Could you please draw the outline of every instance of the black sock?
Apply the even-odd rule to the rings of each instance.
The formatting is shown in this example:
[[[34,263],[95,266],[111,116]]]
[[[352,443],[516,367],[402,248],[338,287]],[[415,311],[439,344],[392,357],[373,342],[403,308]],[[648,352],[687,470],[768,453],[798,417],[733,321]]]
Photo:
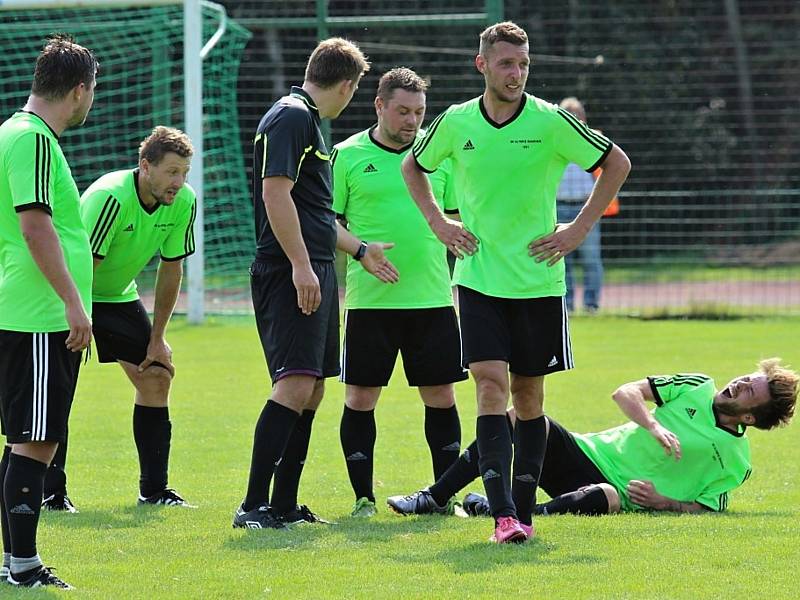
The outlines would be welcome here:
[[[65,467],[66,463],[68,439],[68,431],[66,431],[64,440],[60,442],[53,459],[50,464],[46,473],[44,484],[43,496],[46,498],[52,495],[67,495],[66,478]]]
[[[244,510],[248,511],[263,503],[268,503],[270,483],[278,463],[282,458],[290,436],[299,417],[297,412],[272,400],[268,400],[260,415],[256,425],[247,492],[243,504]]]
[[[14,558],[28,558],[36,556],[36,536],[41,506],[43,485],[47,464],[38,461],[30,458],[12,453],[9,458],[9,462],[4,483],[4,499],[9,528],[11,552]]]
[[[609,510],[608,500],[603,489],[598,486],[592,486],[584,490],[580,490],[560,495],[546,503],[536,505],[534,512],[538,515],[565,514],[596,515],[608,514]]]
[[[171,436],[171,426],[168,407],[153,407],[134,405],[133,418],[133,434],[139,457],[140,471],[140,494],[144,497],[148,497],[166,489],[168,480],[168,466]]]
[[[277,514],[282,514],[294,509],[297,504],[298,489],[303,468],[306,461],[315,411],[305,409],[296,422],[285,449],[281,461],[275,471],[271,505]]]
[[[376,426],[374,410],[364,411],[359,411],[349,408],[345,404],[340,425],[340,440],[346,463],[349,479],[357,499],[365,497],[374,503],[375,499],[373,489],[373,465],[374,449],[376,438]]]
[[[506,415],[484,415],[478,417],[476,426],[479,455],[479,468],[494,519],[504,516],[516,517],[516,513],[511,496],[511,480],[512,440],[508,428]]]
[[[425,436],[431,453],[434,477],[436,481],[458,458],[460,450],[461,431],[459,418],[456,406],[441,408],[425,407]]]
[[[535,502],[536,492],[546,451],[547,437],[545,416],[525,421],[517,417],[514,430],[514,451],[512,497],[516,508],[518,520],[529,526],[532,522],[532,509]]]
[[[429,488],[433,498],[439,506],[444,506],[448,500],[480,475],[479,468],[479,455],[476,439],[450,467]]]
[[[2,458],[0,461],[0,523],[2,530],[2,541],[4,553],[11,553],[11,545],[9,527],[4,495],[4,483],[9,464],[9,459],[12,447],[5,445],[3,451]]]

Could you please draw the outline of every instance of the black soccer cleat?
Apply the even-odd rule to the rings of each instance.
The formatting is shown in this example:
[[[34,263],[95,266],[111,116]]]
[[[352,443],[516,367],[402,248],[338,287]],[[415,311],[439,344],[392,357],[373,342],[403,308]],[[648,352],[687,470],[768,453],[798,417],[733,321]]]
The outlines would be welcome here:
[[[197,506],[190,504],[173,489],[166,489],[147,497],[139,495],[137,505],[175,506],[186,508],[197,508]]]
[[[491,516],[491,511],[488,500],[485,496],[475,493],[469,493],[464,497],[463,504],[463,508],[466,513],[471,516]]]
[[[45,498],[44,498],[41,505],[43,509],[51,511],[59,511],[76,514],[78,511],[70,499],[66,494],[52,494]]]
[[[286,529],[287,527],[283,522],[274,515],[270,506],[265,503],[263,503],[249,511],[245,511],[242,504],[236,509],[233,520],[232,526],[235,528],[258,529]]]
[[[403,515],[415,515],[435,514],[450,515],[454,514],[455,502],[451,500],[444,506],[438,505],[428,489],[424,489],[407,496],[393,496],[387,498],[387,503],[392,510],[397,513]]]
[[[298,525],[308,523],[333,524],[333,523],[320,517],[309,509],[307,505],[296,505],[294,509],[277,517],[283,523],[287,525]]]
[[[51,586],[59,589],[70,590],[74,588],[52,573],[51,567],[41,566],[35,570],[31,574],[23,578],[20,573],[16,576],[21,578],[17,580],[13,574],[9,575],[7,582],[12,585],[22,587],[35,588],[47,586]]]

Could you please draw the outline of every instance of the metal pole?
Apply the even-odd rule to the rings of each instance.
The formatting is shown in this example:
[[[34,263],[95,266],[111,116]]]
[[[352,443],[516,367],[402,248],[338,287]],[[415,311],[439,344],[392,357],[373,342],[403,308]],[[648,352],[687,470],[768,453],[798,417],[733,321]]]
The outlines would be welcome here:
[[[328,0],[316,0],[317,32],[317,40],[321,41],[329,37],[328,20]],[[329,119],[321,122],[321,130],[326,146],[330,152],[331,142],[331,124]]]
[[[201,324],[204,319],[204,223],[203,182],[203,80],[201,52],[202,48],[202,13],[200,0],[184,0],[184,99],[185,131],[192,141],[194,152],[188,182],[195,191],[197,199],[194,229],[195,239],[195,253],[187,260],[188,302],[188,322],[194,324]]]

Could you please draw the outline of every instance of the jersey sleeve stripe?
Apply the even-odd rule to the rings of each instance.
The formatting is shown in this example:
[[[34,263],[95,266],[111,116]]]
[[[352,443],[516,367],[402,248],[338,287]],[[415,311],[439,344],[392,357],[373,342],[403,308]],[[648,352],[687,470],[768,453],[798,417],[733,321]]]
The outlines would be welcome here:
[[[575,117],[566,111],[559,109],[558,114],[563,118],[589,143],[600,151],[605,151],[610,147],[611,143],[609,140],[590,131],[588,127]]]
[[[51,171],[52,151],[49,137],[44,137],[45,149],[45,177],[43,193],[45,203],[51,206],[51,200],[49,194],[50,177]]]
[[[710,378],[706,376],[702,375],[697,375],[679,374],[673,377],[673,383],[676,385],[689,385],[693,387],[697,387],[710,380]]]
[[[41,173],[42,169],[42,134],[36,134],[35,155],[35,192],[34,197],[36,202],[41,203],[42,201],[41,189],[42,181]]]
[[[647,379],[654,397],[654,400],[657,406],[662,406],[664,403],[659,391],[658,386],[657,377],[649,376]]]
[[[446,113],[446,112],[438,116],[428,128],[424,137],[417,141],[416,145],[411,149],[415,157],[421,154],[429,144],[433,136]]]
[[[330,162],[332,167],[335,166],[335,162],[339,152],[337,148],[334,148],[331,153],[330,156]]]
[[[264,179],[266,174],[267,164],[267,148],[268,140],[266,134],[261,135],[262,149],[262,159],[261,178]]]
[[[91,252],[98,255],[102,246],[120,210],[119,202],[111,195],[109,195],[101,211],[90,236]]]
[[[429,174],[436,172],[431,170],[430,170],[421,165],[418,160],[416,155],[413,154],[413,152],[412,152],[412,156],[418,168],[422,171]]]
[[[194,226],[197,210],[197,206],[195,202],[192,206],[192,210],[185,234],[185,242],[184,246],[185,256],[194,253],[195,249]]]
[[[310,145],[304,149],[303,153],[298,162],[297,169],[297,174],[295,178],[295,183],[299,179],[303,162],[308,154],[314,147]]]

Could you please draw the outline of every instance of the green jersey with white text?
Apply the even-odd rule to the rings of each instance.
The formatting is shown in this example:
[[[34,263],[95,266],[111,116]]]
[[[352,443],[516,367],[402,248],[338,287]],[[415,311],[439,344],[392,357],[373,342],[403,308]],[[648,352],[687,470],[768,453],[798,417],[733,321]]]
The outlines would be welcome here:
[[[66,267],[77,289],[87,313],[91,311],[92,262],[88,239],[81,222],[78,190],[56,134],[38,115],[21,110],[0,125],[0,330],[43,333],[68,330],[64,304],[35,262],[22,233],[19,214],[30,209],[41,210],[49,214],[63,253]]]
[[[465,226],[481,241],[477,252],[456,263],[454,282],[487,295],[506,298],[529,298],[565,295],[564,261],[558,261],[552,268],[529,257],[528,243],[553,232],[556,224],[556,193],[565,167],[572,161],[589,172],[600,165],[611,150],[613,144],[600,133],[590,129],[570,113],[541,99],[525,94],[517,112],[506,122],[498,124],[488,116],[481,97],[450,107],[431,124],[424,138],[414,144],[413,154],[419,166],[426,172],[433,172],[446,159],[451,159],[461,218]]]
[[[729,499],[729,492],[743,483],[751,474],[751,462],[749,442],[741,425],[734,432],[719,424],[713,405],[716,389],[713,380],[703,374],[681,374],[670,376],[648,377],[657,405],[653,412],[655,419],[664,427],[676,435],[680,443],[682,457],[677,462],[673,455],[668,455],[651,433],[632,422],[598,433],[572,434],[579,447],[591,459],[606,478],[619,492],[623,510],[642,510],[639,506],[632,503],[625,489],[631,479],[652,481],[657,492],[666,497],[685,502],[696,502],[714,511],[726,510]]]
[[[400,274],[399,282],[392,284],[382,283],[349,256],[347,267],[345,307],[349,309],[365,308],[378,309],[410,309],[452,306],[453,302],[446,248],[435,236],[406,188],[399,166],[412,146],[393,150],[374,139],[374,127],[356,134],[336,145],[332,155],[334,192],[333,210],[347,219],[349,230],[360,240],[394,242],[395,247],[385,252]],[[448,161],[429,177],[434,196],[445,211],[455,213],[457,209]]]
[[[138,170],[132,169],[107,173],[94,182],[81,196],[81,216],[90,241],[93,257],[103,260],[95,269],[92,297],[95,302],[126,302],[139,299],[135,278],[158,251],[163,261],[180,260],[192,254],[195,249],[193,226],[196,213],[195,193],[188,184],[184,184],[175,197],[171,205],[156,204],[152,207],[146,206],[140,198],[138,184]]]

